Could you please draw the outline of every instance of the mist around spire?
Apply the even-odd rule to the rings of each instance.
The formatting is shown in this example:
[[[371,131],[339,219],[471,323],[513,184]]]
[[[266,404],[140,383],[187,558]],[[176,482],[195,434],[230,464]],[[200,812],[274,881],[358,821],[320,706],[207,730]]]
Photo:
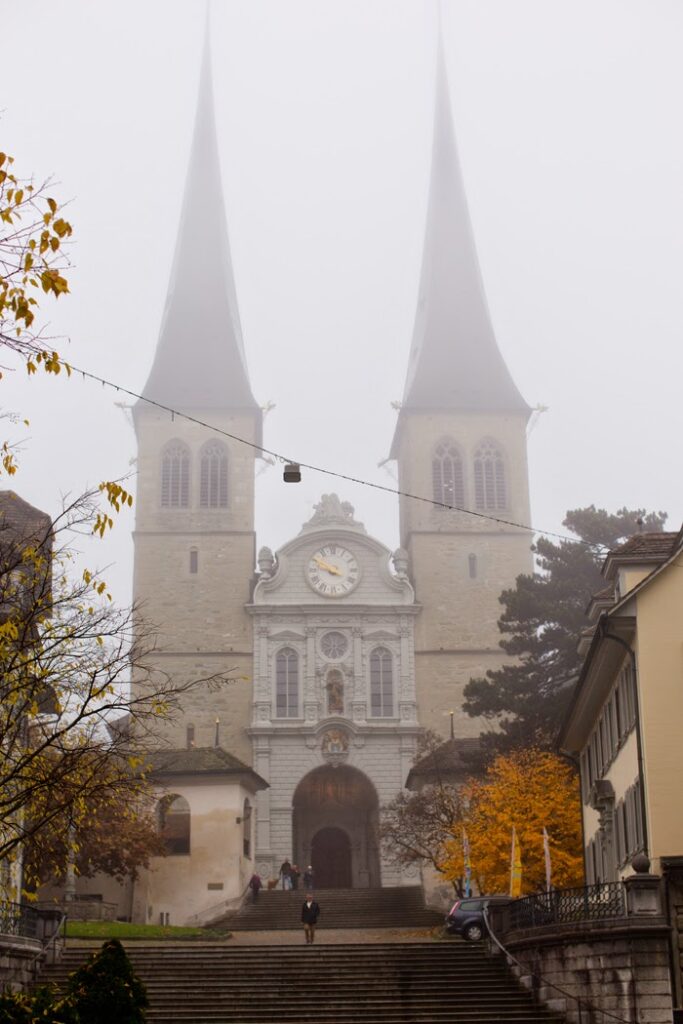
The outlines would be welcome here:
[[[456,144],[440,24],[439,20],[432,163],[422,268],[417,309],[402,407],[406,409],[425,409],[528,412],[528,407],[514,383],[496,343],[481,276]]]
[[[227,228],[217,141],[210,48],[208,16],[193,137],[176,246],[160,334],[153,365],[143,392],[144,397],[179,409],[258,409],[249,384]]]

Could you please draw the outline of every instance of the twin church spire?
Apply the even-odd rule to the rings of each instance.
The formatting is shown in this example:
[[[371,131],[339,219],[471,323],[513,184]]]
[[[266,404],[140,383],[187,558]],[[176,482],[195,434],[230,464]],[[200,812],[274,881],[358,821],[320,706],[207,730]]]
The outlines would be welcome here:
[[[441,35],[438,44],[432,166],[419,297],[402,407],[404,412],[425,410],[529,412],[497,348],[482,283],[455,140]],[[208,31],[204,48],[193,140],[170,284],[155,358],[143,396],[177,408],[258,410],[248,377],[226,222],[216,130]]]
[[[209,36],[207,24],[193,137],[174,258],[160,335],[154,360],[143,394],[147,398],[180,409],[234,409],[259,411],[251,390],[246,363],[226,220],[216,129]]]
[[[422,267],[417,309],[402,406],[406,410],[426,410],[496,412],[528,412],[528,407],[516,387],[496,343],[481,277],[455,138],[442,37],[439,32],[437,62],[431,175]]]

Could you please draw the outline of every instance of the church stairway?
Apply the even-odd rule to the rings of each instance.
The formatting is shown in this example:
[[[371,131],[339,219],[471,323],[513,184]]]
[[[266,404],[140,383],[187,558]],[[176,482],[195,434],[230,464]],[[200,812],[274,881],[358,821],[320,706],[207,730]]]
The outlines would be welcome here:
[[[317,889],[314,895],[321,907],[320,926],[326,928],[425,928],[443,923],[443,915],[427,909],[424,904],[423,889],[419,886],[358,889]],[[285,892],[281,890],[261,891],[256,902],[252,903],[250,896],[237,912],[212,923],[212,927],[225,926],[231,930],[256,931],[278,929],[296,929],[300,927],[300,916],[305,890]]]
[[[304,945],[302,936],[301,946],[242,946],[168,943],[144,946],[129,942],[126,947],[135,969],[147,987],[150,1003],[148,1024],[302,1024],[429,1024],[531,1024],[535,1022],[561,1022],[563,1018],[538,1008],[507,974],[502,957],[490,957],[483,946],[459,941],[382,944]],[[58,965],[45,969],[40,980],[60,984],[84,960],[85,948],[69,947]]]

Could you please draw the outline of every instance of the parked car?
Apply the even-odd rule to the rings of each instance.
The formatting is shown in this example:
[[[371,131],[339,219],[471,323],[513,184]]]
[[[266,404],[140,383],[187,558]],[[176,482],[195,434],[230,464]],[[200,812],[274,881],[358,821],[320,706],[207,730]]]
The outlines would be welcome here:
[[[462,935],[467,941],[480,941],[486,933],[486,927],[484,915],[484,908],[493,903],[510,903],[510,896],[498,896],[494,895],[460,899],[455,902],[445,920],[446,931],[450,934]]]

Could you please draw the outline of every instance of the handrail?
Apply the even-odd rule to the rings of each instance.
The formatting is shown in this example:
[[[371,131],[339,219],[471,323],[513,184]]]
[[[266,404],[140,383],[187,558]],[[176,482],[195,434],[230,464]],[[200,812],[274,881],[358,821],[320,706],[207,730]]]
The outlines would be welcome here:
[[[66,923],[68,915],[65,911],[62,911],[59,918],[58,924],[49,937],[45,941],[41,940],[41,949],[34,957],[31,962],[30,967],[31,971],[35,974],[38,961],[46,957],[50,946],[55,943]],[[66,938],[66,933],[63,937]]]
[[[492,930],[487,905],[482,909],[489,936],[502,953],[520,969],[531,973],[533,977],[545,986],[552,988],[563,996],[575,1002],[578,1010],[579,1018],[579,1024],[582,1024],[583,1018],[582,1007],[591,1014],[599,1013],[611,1019],[619,1024],[632,1024],[632,1022],[601,1008],[595,1006],[588,1001],[568,992],[546,978],[538,971],[523,963],[505,947]]]

